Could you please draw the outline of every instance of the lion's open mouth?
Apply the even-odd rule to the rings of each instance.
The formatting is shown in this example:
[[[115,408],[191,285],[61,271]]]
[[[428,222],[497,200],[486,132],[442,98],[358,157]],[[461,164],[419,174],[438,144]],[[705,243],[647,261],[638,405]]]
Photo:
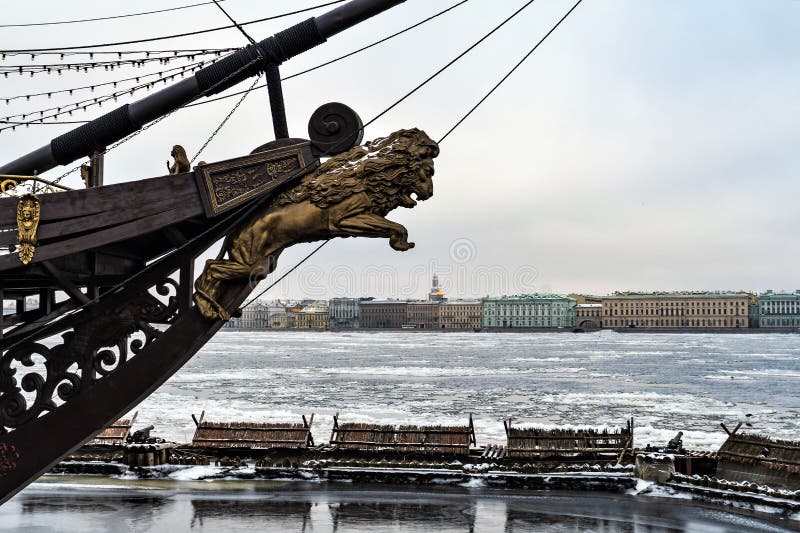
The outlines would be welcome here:
[[[411,208],[417,205],[417,201],[413,198],[412,198],[411,194],[418,194],[414,192],[411,193],[405,192],[400,195],[400,202],[404,207]]]
[[[405,207],[411,208],[417,205],[417,201],[424,201],[428,199],[431,195],[424,190],[420,191],[413,187],[409,189],[402,192],[400,196],[400,203]]]

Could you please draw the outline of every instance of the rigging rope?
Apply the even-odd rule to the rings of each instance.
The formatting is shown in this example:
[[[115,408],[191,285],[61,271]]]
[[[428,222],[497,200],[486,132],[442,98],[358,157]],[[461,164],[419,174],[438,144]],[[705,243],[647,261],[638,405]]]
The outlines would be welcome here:
[[[495,84],[489,92],[485,95],[441,137],[437,144],[440,144],[462,123],[505,81],[510,77],[513,73],[558,27],[578,6],[583,0],[578,0],[559,20],[523,57],[520,61]],[[267,287],[239,308],[244,309],[266,293],[314,255],[331,240],[329,239],[324,241],[304,257],[290,269]],[[422,83],[409,93],[364,124],[362,129],[390,110],[452,64],[496,30],[498,26],[440,70]],[[504,24],[533,1],[531,0],[500,25]]]
[[[244,309],[254,302],[298,268],[307,260],[315,254],[331,240],[329,239],[325,240],[287,271],[258,294],[242,305],[239,309]]]
[[[480,105],[516,71],[528,58],[558,27],[578,6],[583,0],[578,0],[570,9],[520,60],[465,114],[439,139],[438,143],[442,142],[477,109]]]
[[[218,27],[163,36],[117,42],[82,45],[77,45],[62,47],[19,49],[0,51],[0,53],[39,52],[66,50],[73,50],[91,48],[99,48],[111,46],[135,44],[197,35],[220,31],[236,27],[233,25],[227,25]],[[345,0],[333,0],[328,2],[302,9],[240,23],[241,26],[249,25],[285,17],[306,12],[344,2]]]
[[[251,45],[258,47],[257,42],[245,31],[241,25],[236,22],[233,18],[220,4],[218,0],[213,0],[215,4],[230,21],[246,38]]]
[[[460,6],[470,0],[462,0],[414,24],[369,44],[360,48],[315,66],[282,78],[283,82],[316,70],[352,56],[378,45],[418,27],[425,23],[438,17]],[[236,96],[245,91],[240,91],[223,96],[191,104],[185,107],[191,107],[201,105]],[[254,88],[256,90],[266,88],[266,84]]]
[[[193,4],[178,6],[171,8],[167,8],[142,12],[119,15],[90,18],[59,21],[32,23],[0,24],[0,28],[46,26],[82,23],[134,17],[162,13],[182,10],[205,5],[212,4],[212,0]]]

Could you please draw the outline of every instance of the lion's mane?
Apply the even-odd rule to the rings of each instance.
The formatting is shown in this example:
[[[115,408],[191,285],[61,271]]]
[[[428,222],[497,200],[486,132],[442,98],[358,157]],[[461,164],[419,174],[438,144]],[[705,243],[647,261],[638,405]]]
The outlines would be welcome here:
[[[397,131],[386,137],[376,139],[363,146],[356,146],[348,151],[332,157],[318,167],[316,171],[304,177],[301,181],[290,188],[277,194],[272,203],[275,208],[308,200],[317,207],[324,208],[334,205],[355,194],[367,192],[373,204],[373,212],[385,215],[390,210],[396,206],[396,199],[405,187],[416,179],[425,160],[435,158],[439,152],[437,144],[422,131],[416,128]]]

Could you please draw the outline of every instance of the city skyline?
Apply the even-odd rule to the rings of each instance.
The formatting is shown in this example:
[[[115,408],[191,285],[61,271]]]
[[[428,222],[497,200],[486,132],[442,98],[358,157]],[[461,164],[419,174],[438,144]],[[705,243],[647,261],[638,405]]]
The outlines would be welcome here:
[[[338,297],[327,300],[308,298],[297,300],[286,299],[254,300],[225,326],[234,329],[292,329],[334,330],[367,329],[464,330],[476,331],[516,329],[548,330],[574,328],[578,331],[601,329],[625,329],[630,328],[684,331],[731,330],[766,328],[793,330],[800,328],[800,290],[785,292],[769,290],[758,294],[741,291],[656,291],[646,292],[616,291],[607,295],[577,294],[540,294],[492,295],[471,299],[448,298],[437,274],[433,274],[426,299],[378,298],[366,295]]]

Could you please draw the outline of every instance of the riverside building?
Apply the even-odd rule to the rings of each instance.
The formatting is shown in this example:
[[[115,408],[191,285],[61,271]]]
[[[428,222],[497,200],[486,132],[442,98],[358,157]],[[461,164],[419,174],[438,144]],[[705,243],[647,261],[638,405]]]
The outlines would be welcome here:
[[[440,301],[408,301],[406,307],[406,318],[403,326],[410,329],[425,329],[432,330],[439,329],[439,313]]]
[[[480,330],[483,326],[483,302],[479,300],[449,300],[440,304],[439,309],[439,324],[441,329],[450,330]]]
[[[603,328],[628,328],[633,327],[671,329],[709,329],[749,328],[748,309],[750,295],[745,293],[709,292],[666,292],[664,293],[615,293],[610,296],[602,297],[603,321]]]
[[[348,298],[333,298],[328,303],[329,327],[331,330],[346,329],[358,329],[360,326],[360,301],[370,299]]]
[[[376,329],[401,329],[405,323],[407,313],[406,309],[408,302],[401,300],[364,300],[359,303],[360,324],[361,328]]]
[[[271,329],[289,329],[294,327],[294,318],[298,307],[288,302],[283,302],[279,300],[271,302],[268,308],[268,327]]]
[[[578,328],[589,329],[598,329],[602,327],[602,304],[598,303],[585,303],[583,304],[576,304],[574,308],[575,320],[575,324]]]
[[[797,290],[792,293],[777,293],[772,291],[768,291],[758,295],[758,319],[759,327],[766,328],[800,328],[800,291]]]
[[[259,302],[255,303],[242,309],[241,317],[233,317],[226,323],[226,327],[237,329],[265,329],[269,327],[269,314],[268,307],[265,303]]]
[[[574,327],[575,322],[574,309],[576,302],[574,298],[562,295],[550,294],[529,294],[523,295],[496,297],[488,297],[483,300],[483,327],[488,328],[553,328]]]
[[[328,329],[329,321],[328,323],[329,312],[327,308],[308,307],[310,308],[305,308],[296,313],[294,319],[294,327],[297,329],[303,329],[324,330]]]

